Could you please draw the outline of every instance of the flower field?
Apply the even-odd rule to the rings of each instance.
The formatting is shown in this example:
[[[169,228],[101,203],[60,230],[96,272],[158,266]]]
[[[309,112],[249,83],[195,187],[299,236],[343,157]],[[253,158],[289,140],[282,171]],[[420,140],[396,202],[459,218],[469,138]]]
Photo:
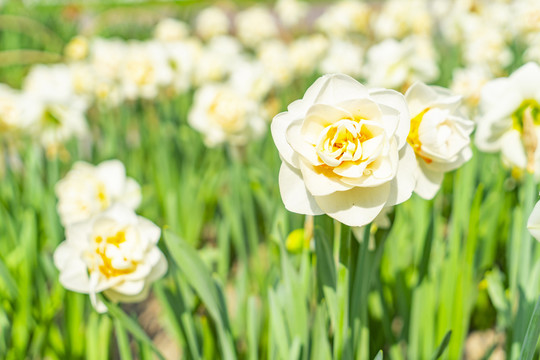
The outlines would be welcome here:
[[[540,3],[534,0],[409,0],[312,2],[295,0],[269,2],[151,1],[89,2],[0,0],[0,359],[396,359],[538,359],[540,330],[540,103]]]

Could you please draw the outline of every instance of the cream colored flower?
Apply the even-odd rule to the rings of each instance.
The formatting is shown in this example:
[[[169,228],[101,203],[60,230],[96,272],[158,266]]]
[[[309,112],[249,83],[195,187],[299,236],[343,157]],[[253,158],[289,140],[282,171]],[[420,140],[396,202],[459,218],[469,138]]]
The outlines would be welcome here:
[[[277,86],[285,86],[291,83],[294,73],[292,64],[291,64],[289,52],[287,46],[282,41],[276,40],[270,40],[259,47],[257,57],[262,64],[266,71],[272,78],[274,82]]]
[[[272,122],[272,136],[283,161],[280,171],[279,182],[282,199],[289,211],[309,215],[316,215],[325,213],[343,223],[352,226],[362,226],[368,224],[386,207],[401,203],[409,198],[415,186],[416,163],[413,150],[406,141],[409,130],[409,112],[403,95],[392,90],[380,89],[369,89],[348,76],[340,74],[322,76],[307,90],[303,98],[290,104],[287,111],[277,115]]]
[[[0,84],[0,134],[4,132],[15,132],[27,130],[35,123],[37,116],[31,113],[33,107],[29,107],[29,99],[24,94],[13,89],[4,84]]]
[[[237,14],[235,21],[237,35],[241,42],[250,47],[256,47],[264,41],[273,38],[277,37],[278,33],[279,33],[277,25],[274,18],[267,8],[261,7],[251,7]]]
[[[278,0],[276,3],[274,8],[282,24],[286,27],[293,27],[301,23],[305,18],[309,10],[309,5],[305,2],[297,0]]]
[[[107,209],[117,202],[133,210],[137,208],[141,200],[140,186],[134,179],[126,177],[124,165],[119,160],[108,160],[96,166],[83,162],[77,162],[64,178],[59,181],[55,187],[55,191],[59,200],[57,208],[63,225],[67,226],[81,221],[85,221]]]
[[[525,135],[538,139],[540,138],[540,66],[535,63],[527,63],[506,78],[499,78],[488,82],[483,88],[480,101],[480,111],[475,140],[479,149],[488,152],[501,152],[504,161],[514,168],[525,169],[529,162],[524,142]],[[530,153],[535,157],[530,159],[534,161],[533,165],[536,178],[540,178],[540,146],[536,146],[534,154],[530,148]],[[532,126],[526,131],[528,120]]]
[[[363,59],[363,48],[354,42],[336,39],[332,39],[327,54],[320,64],[320,69],[322,73],[343,73],[354,77],[361,75]]]
[[[216,146],[224,142],[228,142],[234,145],[245,145],[248,141],[261,136],[266,130],[267,125],[261,115],[261,110],[258,102],[249,96],[226,84],[209,84],[198,89],[195,94],[193,105],[188,115],[188,121],[191,126],[203,134],[205,144],[211,147]]]
[[[397,41],[394,39],[388,39],[371,47],[367,53],[367,61],[364,68],[364,74],[369,85],[391,88],[399,88],[404,85],[419,81],[429,82],[435,80],[439,75],[439,70],[436,61],[435,53],[431,41],[424,37],[410,36],[401,41]]]
[[[86,221],[69,226],[66,230],[66,240],[59,245],[54,254],[54,263],[60,272],[59,281],[67,289],[81,293],[89,294],[92,304],[98,312],[106,312],[106,306],[96,298],[96,294],[101,293],[114,302],[135,302],[143,300],[148,294],[150,284],[164,275],[167,269],[166,259],[157,246],[160,235],[160,229],[150,221],[137,215],[130,209],[119,205],[115,205],[104,212]]]
[[[139,42],[137,41],[132,41],[127,44],[124,62],[120,71],[120,84],[123,95],[130,100],[138,98],[152,99],[156,97],[160,88],[169,85],[173,77],[173,73],[168,61],[167,54],[165,48],[160,42],[154,41]]]
[[[220,8],[215,6],[211,6],[202,10],[198,15],[196,19],[196,24],[195,26],[196,32],[202,39],[207,40],[217,36],[224,35],[228,34],[230,26],[230,22],[229,18],[225,12]]]
[[[370,6],[363,1],[351,0],[342,0],[328,7],[316,21],[315,25],[318,30],[327,35],[333,37],[345,37],[353,33],[365,33],[368,29],[371,10]]]
[[[485,67],[475,66],[476,67],[461,68],[455,69],[453,72],[452,82],[450,87],[452,91],[464,97],[464,100],[469,109],[476,109],[477,106],[480,100],[481,91],[484,85],[491,79],[490,72]]]
[[[390,0],[384,2],[382,9],[376,17],[373,26],[374,33],[377,38],[402,38],[410,34],[423,35],[430,35],[433,24],[432,16],[428,10],[428,3],[424,0],[412,0],[408,1],[396,0]]]
[[[88,55],[89,51],[89,43],[87,38],[83,36],[76,36],[69,41],[69,42],[65,47],[64,52],[66,56],[69,60],[78,61],[85,59]]]
[[[300,75],[312,75],[328,49],[329,42],[327,38],[320,34],[314,34],[316,35],[305,36],[297,39],[289,45],[289,58],[294,72]]]
[[[179,41],[183,40],[188,36],[189,32],[189,28],[187,24],[179,20],[171,18],[167,18],[160,21],[156,26],[154,33],[154,38],[160,41],[167,42]]]
[[[470,147],[470,136],[475,124],[470,120],[463,117],[459,112],[459,107],[461,103],[461,96],[453,95],[446,89],[417,82],[408,89],[405,95],[409,107],[411,118],[411,127],[407,140],[414,150],[418,164],[417,171],[417,183],[414,191],[424,199],[432,199],[439,189],[443,179],[444,173],[456,169],[472,157],[472,151]]]
[[[235,37],[228,36],[219,36],[211,39],[196,62],[193,77],[194,84],[201,86],[211,82],[218,82],[224,80],[230,73],[236,63],[241,57],[242,46]]]

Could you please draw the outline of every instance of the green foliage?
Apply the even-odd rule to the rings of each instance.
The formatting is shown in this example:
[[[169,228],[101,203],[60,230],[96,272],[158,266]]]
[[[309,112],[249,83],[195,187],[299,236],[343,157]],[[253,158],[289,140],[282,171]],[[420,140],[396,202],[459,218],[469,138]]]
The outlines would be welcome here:
[[[302,226],[304,218],[286,211],[281,203],[277,181],[280,161],[269,134],[238,152],[228,148],[207,149],[185,120],[193,95],[189,93],[175,98],[164,97],[155,103],[140,101],[112,109],[94,107],[88,117],[96,140],[88,153],[74,141],[66,145],[70,159],[49,158],[28,141],[19,155],[24,170],[7,166],[0,179],[0,358],[103,359],[116,356],[122,359],[165,357],[138,319],[134,307],[108,303],[109,314],[99,316],[91,307],[87,296],[63,290],[52,260],[54,249],[65,238],[55,211],[54,185],[78,159],[95,162],[116,157],[125,163],[128,174],[143,185],[143,203],[138,211],[164,228],[161,246],[169,258],[169,273],[152,288],[160,307],[159,322],[186,359],[462,359],[468,334],[478,329],[471,322],[475,313],[484,314],[483,326],[505,334],[507,359],[533,359],[540,330],[540,246],[529,234],[525,226],[539,191],[531,175],[516,181],[500,164],[499,157],[478,153],[462,168],[446,175],[442,190],[431,202],[415,196],[394,210],[391,230],[368,228],[352,231],[324,216],[316,217],[313,246],[294,254],[286,251],[285,240],[290,232]],[[0,15],[0,59],[19,59],[11,51],[29,48],[37,61],[59,60],[64,42],[76,33],[74,25],[53,18],[54,8],[30,14],[44,21],[16,18],[14,5]],[[0,62],[0,80],[14,85],[20,83],[28,64]],[[282,108],[304,91],[312,79],[302,79],[281,94]],[[446,85],[457,58],[452,48],[440,81]],[[7,146],[1,141],[0,154],[4,157]],[[103,35],[118,30],[104,26]],[[12,25],[21,20],[25,26]]]

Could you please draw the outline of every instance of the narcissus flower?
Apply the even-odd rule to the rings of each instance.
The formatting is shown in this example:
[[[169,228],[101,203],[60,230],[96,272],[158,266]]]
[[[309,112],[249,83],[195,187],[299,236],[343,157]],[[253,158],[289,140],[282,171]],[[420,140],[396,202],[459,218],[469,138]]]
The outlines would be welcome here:
[[[307,90],[303,98],[290,104],[287,111],[279,114],[274,118],[271,126],[273,138],[283,161],[280,171],[279,184],[282,198],[287,209],[293,212],[310,215],[327,214],[348,226],[362,226],[369,223],[386,207],[401,203],[410,197],[415,185],[416,163],[413,150],[406,140],[409,132],[409,112],[403,95],[392,90],[378,89],[369,89],[350,77],[342,74],[322,76]]]
[[[459,107],[461,103],[461,96],[452,94],[446,89],[417,82],[410,87],[404,96],[408,103],[411,116],[411,128],[407,140],[414,149],[418,163],[417,172],[417,181],[415,192],[423,198],[428,199],[433,198],[439,189],[445,173],[457,168],[472,157],[472,151],[470,147],[470,136],[475,124],[470,120],[463,117],[459,112]]]
[[[87,221],[70,226],[66,230],[66,240],[59,245],[54,254],[54,262],[60,273],[59,280],[64,287],[72,291],[89,294],[93,305],[98,312],[106,312],[106,307],[97,299],[96,294],[103,292],[106,297],[113,301],[130,302],[140,301],[146,297],[151,283],[164,275],[167,269],[167,263],[164,256],[156,245],[160,237],[160,229],[150,221],[137,215],[130,209],[120,205],[116,205],[99,215]]]
[[[188,115],[188,122],[195,129],[201,132],[204,136],[204,141],[207,146],[213,147],[225,142],[235,145],[245,145],[249,140],[260,137],[267,130],[267,124],[261,116],[261,109],[257,102],[241,91],[239,91],[233,87],[225,84],[208,84],[198,89],[194,96],[194,103]]]
[[[57,183],[55,191],[59,200],[57,208],[63,225],[67,226],[77,222],[89,220],[93,216],[107,209],[115,203],[120,203],[133,210],[137,208],[141,200],[140,187],[136,181],[126,176],[124,165],[119,160],[108,160],[96,166],[83,162],[77,162],[64,178]]]
[[[540,179],[540,152],[537,143],[540,136],[540,66],[535,63],[527,63],[506,78],[499,78],[488,82],[482,90],[480,102],[480,115],[477,121],[478,125],[476,133],[476,144],[480,150],[488,152],[501,152],[504,161],[514,168],[523,169],[527,168]]]

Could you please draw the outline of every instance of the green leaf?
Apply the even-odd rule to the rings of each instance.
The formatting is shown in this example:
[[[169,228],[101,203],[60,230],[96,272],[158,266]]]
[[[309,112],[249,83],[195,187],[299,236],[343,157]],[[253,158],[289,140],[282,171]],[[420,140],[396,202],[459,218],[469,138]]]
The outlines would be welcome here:
[[[447,332],[439,346],[437,348],[432,358],[432,360],[435,360],[441,357],[448,346],[451,336],[452,332],[451,330]]]
[[[178,267],[185,276],[186,279],[195,290],[207,308],[209,313],[216,325],[223,358],[226,359],[232,359],[236,357],[232,336],[232,333],[226,309],[223,292],[211,275],[206,266],[195,249],[182,239],[167,229],[164,233],[165,242],[170,253]]]
[[[317,257],[317,261],[316,265],[317,269],[317,276],[319,287],[321,290],[328,287],[336,291],[336,272],[335,263],[332,254],[332,250],[329,243],[329,239],[321,228],[317,227],[315,230],[315,248]]]
[[[522,360],[530,360],[533,358],[540,334],[540,298],[538,298],[532,316],[530,320],[522,347],[521,353],[519,359]]]
[[[103,301],[106,305],[111,316],[116,320],[120,322],[124,329],[128,331],[141,343],[146,345],[153,350],[153,352],[157,355],[159,359],[164,360],[166,359],[163,356],[146,333],[134,319],[130,317],[118,306],[114,304],[109,301]]]

